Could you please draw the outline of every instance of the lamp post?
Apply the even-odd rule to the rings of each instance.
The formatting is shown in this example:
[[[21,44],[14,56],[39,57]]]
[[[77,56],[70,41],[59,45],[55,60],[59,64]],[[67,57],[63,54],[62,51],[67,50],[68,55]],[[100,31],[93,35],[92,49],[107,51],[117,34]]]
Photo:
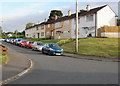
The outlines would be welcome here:
[[[78,0],[76,0],[76,51],[77,53],[79,49],[78,44]]]

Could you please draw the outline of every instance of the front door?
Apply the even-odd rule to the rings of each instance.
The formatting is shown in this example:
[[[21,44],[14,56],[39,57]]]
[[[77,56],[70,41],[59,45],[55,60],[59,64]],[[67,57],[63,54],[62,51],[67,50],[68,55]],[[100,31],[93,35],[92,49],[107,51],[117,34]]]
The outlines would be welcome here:
[[[40,33],[36,33],[38,34],[38,38],[40,38]]]
[[[58,39],[62,38],[61,37],[59,32],[58,35]]]

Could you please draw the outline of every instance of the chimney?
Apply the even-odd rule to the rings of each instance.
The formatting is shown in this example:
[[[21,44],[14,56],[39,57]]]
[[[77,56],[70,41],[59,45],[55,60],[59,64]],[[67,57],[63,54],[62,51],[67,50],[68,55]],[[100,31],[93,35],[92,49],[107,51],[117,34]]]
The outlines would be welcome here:
[[[87,11],[91,10],[90,9],[90,5],[88,4],[86,8]]]
[[[68,16],[71,16],[71,10],[68,11]]]
[[[59,16],[55,15],[55,20],[59,18],[57,17]]]

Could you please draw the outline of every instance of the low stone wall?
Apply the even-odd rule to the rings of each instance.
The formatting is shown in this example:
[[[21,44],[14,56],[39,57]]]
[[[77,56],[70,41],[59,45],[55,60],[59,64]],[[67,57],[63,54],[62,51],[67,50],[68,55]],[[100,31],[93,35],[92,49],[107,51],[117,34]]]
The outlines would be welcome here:
[[[98,37],[102,37],[115,38],[120,38],[120,26],[105,26],[98,29]]]

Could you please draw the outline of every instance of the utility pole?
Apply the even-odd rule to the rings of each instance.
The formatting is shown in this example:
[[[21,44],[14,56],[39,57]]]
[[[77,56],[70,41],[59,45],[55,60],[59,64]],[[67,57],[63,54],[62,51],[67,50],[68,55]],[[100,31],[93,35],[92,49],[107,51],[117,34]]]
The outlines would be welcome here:
[[[78,44],[78,0],[76,0],[76,51],[77,53],[79,49]]]

